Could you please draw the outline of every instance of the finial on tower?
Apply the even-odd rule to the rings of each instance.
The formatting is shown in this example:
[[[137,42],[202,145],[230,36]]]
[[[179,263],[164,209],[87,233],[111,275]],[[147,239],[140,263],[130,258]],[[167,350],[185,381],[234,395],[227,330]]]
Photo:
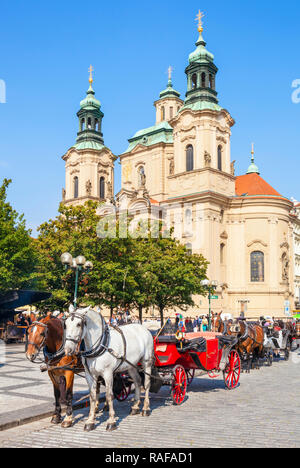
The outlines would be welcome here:
[[[89,71],[89,82],[91,86],[93,82],[93,78],[92,74],[94,70],[92,66],[91,64],[88,71]]]
[[[205,15],[199,10],[199,12],[197,16],[196,15],[196,20],[198,23],[198,31],[201,35],[203,31],[203,22],[202,20]]]
[[[169,66],[168,71],[168,78],[170,82],[172,79],[172,72],[175,70],[171,67],[173,66]]]
[[[259,174],[259,170],[255,163],[254,158],[254,143],[252,143],[251,156],[252,154],[251,160],[251,164],[248,169],[247,174],[249,174],[254,173]]]

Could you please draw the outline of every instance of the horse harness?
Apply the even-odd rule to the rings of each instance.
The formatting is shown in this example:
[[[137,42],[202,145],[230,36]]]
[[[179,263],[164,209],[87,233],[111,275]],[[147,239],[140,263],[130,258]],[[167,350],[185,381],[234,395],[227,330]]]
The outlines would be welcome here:
[[[108,325],[105,321],[101,314],[102,326],[103,331],[102,335],[93,346],[92,348],[86,351],[78,351],[81,358],[87,359],[91,359],[102,356],[107,350],[115,359],[120,360],[117,367],[114,371],[116,373],[117,371],[124,362],[130,363],[125,359],[127,349],[126,345],[126,341],[124,335],[122,331],[118,326]],[[121,335],[123,343],[123,355],[119,356],[114,350],[108,347],[110,335],[110,327],[118,332]],[[80,324],[82,330],[86,323],[86,319],[85,314],[83,315],[75,312],[70,315],[71,319],[77,318],[81,321]],[[66,336],[65,340],[73,342],[79,346],[81,339],[74,339]]]

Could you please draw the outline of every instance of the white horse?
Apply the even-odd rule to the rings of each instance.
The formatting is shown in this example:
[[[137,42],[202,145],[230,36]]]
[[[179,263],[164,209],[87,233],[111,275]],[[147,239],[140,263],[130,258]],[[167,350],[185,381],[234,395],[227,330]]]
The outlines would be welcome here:
[[[69,310],[70,316],[65,322],[66,333],[65,338],[65,355],[74,355],[81,341],[84,340],[86,351],[83,355],[83,362],[87,381],[90,391],[90,412],[84,431],[90,431],[95,429],[95,417],[99,392],[98,378],[103,378],[106,388],[106,403],[109,409],[109,418],[106,429],[110,431],[116,429],[116,420],[113,405],[113,384],[115,372],[121,373],[128,372],[134,383],[135,389],[135,397],[131,411],[131,415],[140,414],[141,378],[135,366],[140,362],[145,373],[145,397],[142,416],[150,416],[150,410],[149,394],[150,388],[150,378],[154,354],[153,339],[151,333],[140,324],[129,324],[121,327],[122,334],[115,329],[106,325],[102,315],[88,308],[75,310],[72,305]]]

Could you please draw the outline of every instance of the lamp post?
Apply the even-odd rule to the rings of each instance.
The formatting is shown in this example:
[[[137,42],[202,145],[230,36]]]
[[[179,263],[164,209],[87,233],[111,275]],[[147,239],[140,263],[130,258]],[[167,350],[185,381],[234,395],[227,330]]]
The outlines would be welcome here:
[[[80,255],[74,259],[70,253],[67,252],[61,255],[61,261],[64,266],[66,270],[71,269],[75,272],[75,279],[74,302],[74,308],[76,309],[77,305],[78,285],[80,272],[84,271],[87,275],[93,268],[93,263],[89,261],[86,261],[85,256]]]
[[[201,281],[201,285],[205,287],[208,291],[209,307],[209,321],[208,326],[210,332],[211,330],[211,302],[212,294],[216,289],[218,285],[218,282],[214,280],[210,280],[206,279],[206,280]]]

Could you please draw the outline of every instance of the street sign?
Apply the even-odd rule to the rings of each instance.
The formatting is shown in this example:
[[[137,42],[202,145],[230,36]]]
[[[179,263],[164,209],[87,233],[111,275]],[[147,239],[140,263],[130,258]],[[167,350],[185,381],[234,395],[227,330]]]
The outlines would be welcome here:
[[[217,300],[219,297],[216,295],[212,295],[214,296],[211,296],[212,301],[213,300]]]

